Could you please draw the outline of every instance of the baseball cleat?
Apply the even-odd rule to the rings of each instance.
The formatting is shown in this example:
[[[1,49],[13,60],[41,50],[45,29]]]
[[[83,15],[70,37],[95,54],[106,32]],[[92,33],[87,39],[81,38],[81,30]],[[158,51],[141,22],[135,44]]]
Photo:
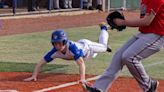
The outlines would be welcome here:
[[[107,51],[106,49],[107,52],[112,52],[112,51],[111,47],[107,47]]]
[[[158,88],[159,82],[156,80],[151,80],[151,86],[149,90],[145,92],[156,92],[157,86]]]
[[[86,84],[83,84],[83,88],[88,92],[104,92],[96,88],[94,88]]]
[[[108,30],[110,26],[106,23],[105,22],[101,22],[99,25],[102,31],[102,29]]]

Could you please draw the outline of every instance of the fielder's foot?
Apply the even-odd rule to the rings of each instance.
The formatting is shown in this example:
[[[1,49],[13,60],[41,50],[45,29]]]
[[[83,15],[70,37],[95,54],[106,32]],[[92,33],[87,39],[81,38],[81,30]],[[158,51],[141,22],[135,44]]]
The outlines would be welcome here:
[[[106,23],[105,22],[101,22],[99,25],[102,31],[102,29],[108,30],[110,26]]]
[[[91,92],[104,92],[96,88],[94,88],[86,84],[83,85],[85,86],[83,86],[86,91]]]
[[[149,90],[145,92],[156,92],[157,86],[158,88],[159,82],[156,80],[151,80],[151,86]]]

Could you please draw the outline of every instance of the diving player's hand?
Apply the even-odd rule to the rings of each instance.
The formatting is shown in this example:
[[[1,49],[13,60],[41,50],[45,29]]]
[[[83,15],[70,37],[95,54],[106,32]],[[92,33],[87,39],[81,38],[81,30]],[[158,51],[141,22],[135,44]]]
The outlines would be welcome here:
[[[25,79],[22,81],[28,81],[26,82],[31,81],[37,81],[37,78],[35,76],[31,76],[31,77]]]
[[[78,82],[82,84],[86,84],[88,82],[84,79],[82,79]]]
[[[93,86],[93,84],[89,82],[88,82],[85,80],[80,80],[79,82],[84,90],[86,91],[88,88],[89,87]]]
[[[90,86],[94,85],[93,84],[83,79],[78,82],[81,83],[83,86],[85,84],[86,86],[86,84]]]

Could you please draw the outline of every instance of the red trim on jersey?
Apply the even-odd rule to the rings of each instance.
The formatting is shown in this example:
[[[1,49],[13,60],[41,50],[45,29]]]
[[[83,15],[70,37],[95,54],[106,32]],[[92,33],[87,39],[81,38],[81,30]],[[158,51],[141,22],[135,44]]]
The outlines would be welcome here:
[[[163,35],[164,37],[164,0],[142,0],[141,4],[144,4],[146,7],[146,13],[150,13],[152,8],[156,14],[154,19],[150,25],[149,26],[141,27],[139,29],[140,32],[145,33],[154,33],[159,35]]]

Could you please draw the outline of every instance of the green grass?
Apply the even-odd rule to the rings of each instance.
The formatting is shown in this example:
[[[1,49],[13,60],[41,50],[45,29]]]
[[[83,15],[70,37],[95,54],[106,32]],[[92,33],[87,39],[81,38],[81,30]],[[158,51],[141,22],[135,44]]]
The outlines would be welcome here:
[[[36,64],[32,63],[22,63],[8,62],[0,62],[0,68],[1,66],[0,71],[3,72],[12,72],[10,71],[19,72],[33,72],[33,70]],[[43,67],[43,69],[46,73],[46,71],[51,71],[53,69],[58,69],[63,68],[69,66],[67,65],[60,65],[56,64],[54,68],[54,65],[50,64],[49,64],[45,67]]]
[[[5,72],[13,72],[11,71],[18,72],[32,72],[34,68],[36,63],[43,57],[46,52],[52,48],[50,41],[50,36],[52,31],[48,31],[46,32],[39,32],[22,34],[6,36],[1,36],[0,39],[0,53],[1,51],[0,58],[0,71]],[[103,72],[110,63],[112,57],[115,52],[122,44],[126,42],[128,38],[130,38],[133,34],[137,33],[136,29],[129,28],[125,31],[121,32],[111,31],[109,34],[109,43],[114,51],[111,53],[103,53],[99,54],[96,58],[88,60],[86,63],[87,70],[86,72],[87,74],[91,74],[98,75],[103,73]],[[160,50],[160,52],[144,60],[143,63],[147,72],[153,77],[156,78],[164,79],[164,62],[163,58],[164,56],[164,52]],[[78,67],[74,61],[69,61],[58,59],[57,59],[43,67],[43,72],[47,73],[74,73],[78,74]],[[89,39],[93,41],[98,41],[99,29],[97,26],[92,26],[90,27],[85,27],[75,28],[65,29],[65,30],[68,34],[69,39],[72,40],[76,41],[82,38],[84,38]],[[131,76],[127,69],[125,68],[124,68],[120,75],[123,76]]]

